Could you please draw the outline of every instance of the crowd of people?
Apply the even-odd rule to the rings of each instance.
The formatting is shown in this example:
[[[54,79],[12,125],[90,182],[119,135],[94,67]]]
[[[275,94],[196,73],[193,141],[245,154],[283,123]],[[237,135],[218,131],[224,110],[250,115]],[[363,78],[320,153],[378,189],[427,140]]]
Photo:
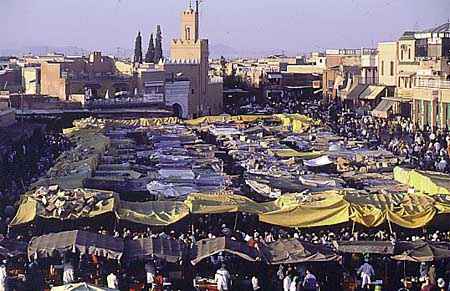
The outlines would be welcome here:
[[[412,230],[356,229],[349,227],[331,227],[324,229],[287,229],[261,224],[256,216],[240,213],[235,216],[208,215],[198,216],[189,225],[154,229],[115,225],[105,226],[95,224],[79,228],[126,239],[153,238],[162,238],[179,241],[190,246],[203,239],[225,236],[233,240],[244,242],[256,250],[279,239],[294,238],[303,241],[333,247],[333,241],[353,241],[364,240],[391,241],[393,245],[398,241],[426,240],[435,242],[450,241],[450,231],[431,229]],[[327,105],[317,102],[309,106],[295,105],[292,109],[323,122],[344,138],[365,141],[370,147],[387,150],[404,157],[411,167],[449,173],[450,135],[446,130],[419,129],[406,118],[380,119],[344,110],[338,105]],[[359,278],[361,289],[372,288],[373,279],[383,271],[382,258],[365,256],[352,265],[343,261],[331,266],[309,264],[281,265],[276,267],[250,266],[235,262],[233,258],[222,252],[211,257],[197,274],[202,272],[213,277],[219,291],[238,290],[260,291],[273,290],[287,291],[308,290],[340,290],[341,283],[332,274],[347,273]],[[192,290],[194,284],[189,280],[175,289],[167,277],[171,266],[154,258],[143,262],[143,267],[136,271],[136,266],[101,259],[95,256],[85,256],[75,259],[63,254],[56,263],[38,259],[23,263],[23,277],[11,270],[12,261],[3,261],[0,265],[0,290],[43,290],[45,283],[43,269],[50,264],[50,275],[60,270],[62,283],[84,281],[121,290],[127,290],[138,281],[145,285],[146,290]],[[7,224],[15,212],[14,204],[32,183],[53,164],[60,153],[72,145],[62,134],[35,134],[28,140],[23,140],[3,151],[1,159],[0,194],[2,224],[1,233],[7,235]],[[421,290],[450,290],[450,263],[422,264],[413,273],[421,283]],[[392,271],[395,276],[394,290],[416,290],[399,280],[403,277],[401,266]],[[35,234],[30,230],[28,235],[23,233],[9,238],[28,240]],[[185,272],[192,272],[193,267],[185,262],[179,262],[179,266],[185,266]],[[237,275],[246,282],[237,286]],[[136,277],[136,273],[142,274],[140,278]]]
[[[380,118],[374,117],[367,113],[366,114],[346,109],[338,102],[330,104],[326,104],[321,101],[314,101],[308,104],[297,102],[293,108],[293,112],[299,112],[327,124],[335,133],[347,139],[353,139],[367,142],[371,148],[388,150],[397,155],[405,158],[405,161],[410,167],[423,170],[430,170],[445,173],[450,173],[450,131],[446,128],[432,128],[429,124],[422,128],[412,122],[409,118],[398,116],[387,118]]]
[[[25,135],[21,138],[12,142],[4,143],[6,141],[0,142],[0,207],[0,233],[5,234],[10,220],[15,214],[15,203],[20,199],[20,195],[27,191],[28,187],[47,171],[52,165],[61,152],[66,151],[71,145],[65,136],[59,133],[50,133],[41,128],[35,128],[29,136]]]

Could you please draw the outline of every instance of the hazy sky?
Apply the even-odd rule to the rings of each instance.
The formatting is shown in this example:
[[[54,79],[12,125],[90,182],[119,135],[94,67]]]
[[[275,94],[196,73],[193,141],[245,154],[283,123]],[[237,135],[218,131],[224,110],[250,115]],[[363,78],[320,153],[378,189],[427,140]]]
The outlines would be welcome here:
[[[202,5],[201,16],[201,36],[210,39],[211,45],[222,44],[241,50],[286,50],[292,52],[305,52],[328,48],[374,46],[377,42],[393,40],[399,37],[403,31],[429,28],[446,22],[450,15],[450,0],[205,0]],[[0,0],[1,21],[0,28],[0,48],[15,48],[27,46],[76,46],[88,49],[100,49],[120,47],[132,48],[136,32],[140,29],[144,35],[144,48],[150,33],[156,24],[161,24],[165,41],[179,35],[179,14],[187,5],[189,0]]]

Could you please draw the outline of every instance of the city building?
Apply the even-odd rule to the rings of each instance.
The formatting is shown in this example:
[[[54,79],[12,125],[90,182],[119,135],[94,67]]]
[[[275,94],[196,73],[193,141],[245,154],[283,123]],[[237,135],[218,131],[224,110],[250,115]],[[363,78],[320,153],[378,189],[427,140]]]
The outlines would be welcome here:
[[[325,58],[326,64],[323,70],[322,90],[323,96],[328,99],[339,99],[345,103],[356,105],[359,94],[354,94],[357,92],[362,92],[359,85],[370,85],[377,84],[378,80],[378,72],[376,55],[377,51],[371,48],[364,48],[360,49],[330,49],[325,51]]]
[[[383,85],[395,86],[396,90],[394,98],[386,98],[376,111],[377,114],[382,106],[385,111],[391,110],[392,114],[397,114],[407,111],[416,125],[421,128],[427,126],[444,128],[450,126],[450,23],[446,23],[437,27],[418,32],[407,31],[396,41],[392,42],[380,43],[378,49],[379,83]]]
[[[114,95],[115,93],[128,92],[133,88],[133,78],[115,74],[115,67],[113,59],[107,56],[103,56],[100,52],[93,52],[87,57],[67,57],[62,61],[46,61],[41,64],[41,94],[59,98],[62,100],[77,100],[84,99],[86,95],[91,99],[103,98],[108,93]]]
[[[159,66],[166,74],[166,78],[170,80],[166,93],[165,101],[167,105],[173,106],[181,117],[189,118],[207,115],[221,114],[223,111],[223,80],[219,77],[209,78],[209,55],[208,40],[199,38],[199,3],[197,0],[195,9],[191,7],[181,13],[181,33],[180,38],[172,40],[170,50],[170,59],[165,61]],[[180,100],[180,91],[189,92],[185,100]],[[177,80],[184,83],[175,84]],[[189,88],[188,85],[186,81],[189,81]],[[170,95],[175,92],[176,94]]]

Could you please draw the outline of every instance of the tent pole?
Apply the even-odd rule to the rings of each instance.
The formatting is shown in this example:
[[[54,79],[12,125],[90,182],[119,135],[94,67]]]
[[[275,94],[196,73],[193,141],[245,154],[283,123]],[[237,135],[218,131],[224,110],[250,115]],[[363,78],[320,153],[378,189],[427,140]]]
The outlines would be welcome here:
[[[236,212],[235,216],[234,229],[232,230],[236,231],[238,220],[238,212]]]
[[[393,234],[393,229],[391,223],[389,219],[387,219],[390,232],[390,234]]]
[[[405,280],[406,276],[406,261],[403,261],[403,267],[404,275],[403,277]]]
[[[352,236],[354,234],[355,228],[355,221],[353,221],[352,228]]]

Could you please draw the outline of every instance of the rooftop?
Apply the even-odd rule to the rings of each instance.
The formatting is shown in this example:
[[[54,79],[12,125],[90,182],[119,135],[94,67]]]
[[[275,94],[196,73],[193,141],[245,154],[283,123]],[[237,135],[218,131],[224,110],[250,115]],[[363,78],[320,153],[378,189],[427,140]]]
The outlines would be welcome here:
[[[447,22],[443,24],[436,27],[432,28],[422,31],[422,33],[435,33],[450,32],[450,22]]]

